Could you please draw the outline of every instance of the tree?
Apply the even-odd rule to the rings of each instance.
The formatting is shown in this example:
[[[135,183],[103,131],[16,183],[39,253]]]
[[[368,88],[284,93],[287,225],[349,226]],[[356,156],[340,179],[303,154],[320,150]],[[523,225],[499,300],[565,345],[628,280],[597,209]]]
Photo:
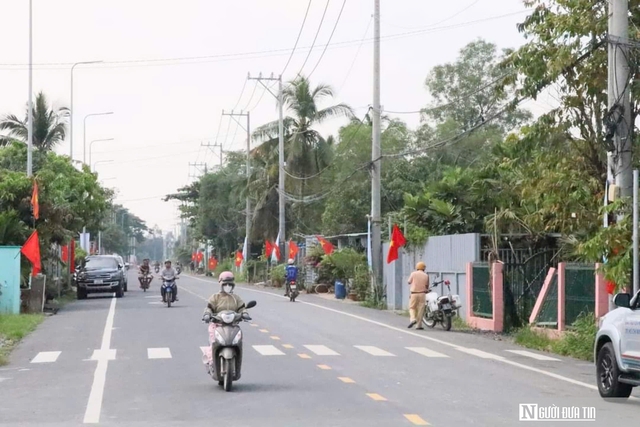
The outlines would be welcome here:
[[[293,215],[300,219],[304,217],[309,224],[319,223],[320,217],[314,213],[322,210],[316,206],[307,208],[307,203],[304,198],[321,190],[320,181],[314,178],[331,162],[333,139],[324,137],[314,128],[329,119],[337,117],[353,118],[353,110],[347,105],[342,103],[322,108],[319,104],[334,96],[334,90],[329,86],[322,83],[313,88],[307,78],[300,76],[287,84],[283,91],[283,99],[284,107],[293,114],[284,118],[285,132],[285,147],[287,179],[286,188],[294,190],[290,193],[295,194],[298,202],[293,205]],[[272,150],[278,144],[278,122],[274,121],[258,128],[254,133],[253,138],[259,141],[264,141],[265,148],[261,151],[269,155],[277,154],[277,150]],[[265,201],[273,202],[273,189],[269,188],[259,199],[260,208],[266,207]],[[300,221],[296,221],[294,227],[300,224]],[[265,164],[273,164],[268,159]]]
[[[481,125],[482,127],[442,148],[428,149],[427,154],[437,160],[437,168],[441,165],[467,166],[487,161],[486,154],[490,151],[490,147],[502,140],[508,131],[514,130],[531,119],[531,113],[521,108],[504,111],[515,95],[512,87],[500,84],[505,80],[500,78],[506,74],[506,70],[500,67],[502,57],[498,52],[496,45],[480,39],[465,45],[455,62],[436,66],[431,71],[425,81],[425,86],[433,100],[432,104],[422,110],[422,125],[418,131],[418,144],[423,147],[427,147],[434,142],[454,137]]]
[[[69,115],[69,109],[65,107],[54,110],[50,106],[44,92],[39,92],[36,97],[32,112],[33,116],[33,146],[42,150],[51,150],[59,143],[65,140],[66,133],[66,120]],[[9,142],[11,138],[16,138],[23,142],[27,142],[28,134],[27,126],[28,122],[28,108],[24,120],[20,120],[17,116],[10,114],[6,115],[0,122],[0,130],[8,131],[7,135],[0,136],[0,145],[5,145]]]

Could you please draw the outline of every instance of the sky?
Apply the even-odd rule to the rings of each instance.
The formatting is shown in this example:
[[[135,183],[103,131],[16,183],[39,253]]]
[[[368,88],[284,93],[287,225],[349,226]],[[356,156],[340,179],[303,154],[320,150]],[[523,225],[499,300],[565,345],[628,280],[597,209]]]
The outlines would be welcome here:
[[[206,163],[210,169],[219,163],[219,152],[202,145],[220,143],[226,151],[246,148],[246,132],[227,117],[221,117],[222,110],[250,111],[252,128],[277,119],[276,99],[246,75],[282,75],[285,82],[300,73],[311,76],[312,83],[329,83],[336,91],[335,102],[347,102],[362,116],[372,102],[373,80],[373,0],[345,0],[336,0],[312,0],[297,48],[291,56],[309,1],[303,0],[33,0],[33,92],[43,91],[56,107],[71,105],[71,64],[95,60],[103,63],[77,65],[73,74],[73,159],[89,162],[89,155],[102,183],[117,190],[116,200],[148,223],[169,232],[180,222],[176,205],[162,201],[161,197],[192,181],[203,169],[189,164]],[[381,0],[381,103],[386,111],[416,111],[430,103],[423,81],[433,66],[453,61],[461,48],[478,37],[497,44],[499,48],[517,47],[525,42],[515,27],[527,14],[521,0]],[[22,117],[28,97],[28,1],[0,0],[0,39],[7,41],[0,50],[0,114],[15,113]],[[525,104],[537,115],[550,109],[550,99],[543,98]],[[344,122],[337,118],[319,130],[334,134]],[[414,128],[419,122],[418,114],[388,115],[400,117]],[[70,137],[55,151],[70,155]],[[114,114],[85,117],[106,111]],[[325,49],[335,25],[335,32]]]

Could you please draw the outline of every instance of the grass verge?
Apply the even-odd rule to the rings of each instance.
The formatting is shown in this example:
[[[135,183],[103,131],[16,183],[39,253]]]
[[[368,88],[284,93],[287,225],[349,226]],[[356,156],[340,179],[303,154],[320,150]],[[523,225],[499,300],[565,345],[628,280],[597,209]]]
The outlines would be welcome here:
[[[0,366],[7,364],[9,354],[18,342],[31,332],[40,324],[44,317],[42,314],[22,314],[18,315],[0,315]]]
[[[515,343],[525,347],[572,357],[583,360],[593,361],[593,350],[597,328],[595,318],[593,314],[580,315],[569,331],[565,332],[562,338],[554,339],[529,328],[523,328],[517,331],[514,335]]]

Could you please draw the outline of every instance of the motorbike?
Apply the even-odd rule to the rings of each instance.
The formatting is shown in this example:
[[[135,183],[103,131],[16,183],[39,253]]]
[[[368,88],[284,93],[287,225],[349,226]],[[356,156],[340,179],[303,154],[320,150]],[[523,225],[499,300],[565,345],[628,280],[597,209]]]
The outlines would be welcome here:
[[[181,266],[177,266],[176,268],[176,272],[179,274],[180,274],[182,270]]]
[[[172,306],[170,305],[175,302],[176,286],[175,280],[179,277],[175,277],[174,279],[170,280],[163,279],[163,283],[162,288],[165,296],[164,301],[167,305],[168,308]]]
[[[222,311],[213,316],[210,321],[218,325],[215,331],[215,341],[210,343],[213,366],[207,365],[209,375],[227,392],[231,391],[232,383],[240,379],[243,354],[243,336],[242,331],[239,325],[241,321],[249,321],[251,318],[244,318],[242,314],[228,310]],[[244,306],[248,309],[256,306],[256,301],[250,301]]]
[[[424,317],[424,323],[430,328],[434,328],[437,323],[441,323],[442,327],[447,331],[451,330],[453,316],[457,315],[457,311],[461,308],[460,300],[458,295],[452,295],[451,293],[449,280],[442,280],[434,282],[431,286],[426,296],[426,305]],[[447,288],[447,295],[438,296],[438,292],[431,290],[441,284],[444,284]]]
[[[159,273],[160,269],[159,266],[155,266],[155,273]]]
[[[144,274],[141,281],[141,288],[142,288],[145,293],[147,289],[149,289],[152,278],[150,274]]]
[[[297,289],[297,285],[295,280],[292,280],[288,282],[289,292],[289,297],[291,302],[295,302],[295,300],[299,294],[299,292]]]

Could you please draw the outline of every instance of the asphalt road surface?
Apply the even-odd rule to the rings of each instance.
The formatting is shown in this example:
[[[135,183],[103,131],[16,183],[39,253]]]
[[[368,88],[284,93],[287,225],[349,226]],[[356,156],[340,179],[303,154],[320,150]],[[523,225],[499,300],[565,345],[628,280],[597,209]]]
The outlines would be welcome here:
[[[142,293],[132,271],[127,295],[119,300],[107,295],[74,302],[47,320],[13,352],[10,365],[0,369],[0,426],[75,426],[89,424],[124,426],[212,426],[308,427],[313,426],[358,427],[430,425],[435,426],[522,426],[520,404],[536,404],[557,409],[580,419],[595,414],[595,422],[577,421],[569,425],[602,426],[635,426],[640,415],[640,395],[623,402],[605,402],[598,396],[592,364],[520,348],[509,343],[484,336],[439,330],[409,331],[406,317],[304,294],[293,304],[281,294],[253,287],[237,286],[236,291],[245,301],[256,300],[258,305],[250,311],[254,321],[243,324],[245,351],[242,378],[227,393],[207,375],[203,365],[201,347],[208,345],[206,326],[200,322],[206,298],[219,289],[210,278],[182,276],[179,282],[179,301],[169,309],[160,302],[158,281],[154,279],[150,291]],[[563,422],[544,422],[544,426],[567,424]]]

